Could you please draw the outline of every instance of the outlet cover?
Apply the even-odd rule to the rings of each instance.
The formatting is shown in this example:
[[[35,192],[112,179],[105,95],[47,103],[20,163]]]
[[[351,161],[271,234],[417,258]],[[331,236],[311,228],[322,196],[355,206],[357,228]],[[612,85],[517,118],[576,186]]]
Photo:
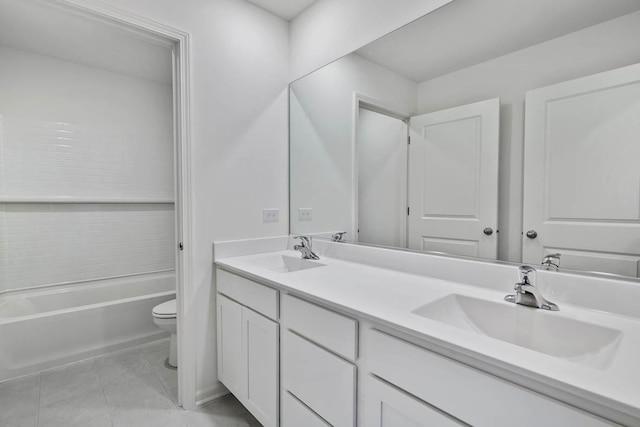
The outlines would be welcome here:
[[[277,208],[266,208],[264,209],[263,210],[263,223],[274,223],[279,221],[279,209]]]
[[[312,208],[299,208],[298,213],[298,219],[301,221],[311,221],[312,219]]]

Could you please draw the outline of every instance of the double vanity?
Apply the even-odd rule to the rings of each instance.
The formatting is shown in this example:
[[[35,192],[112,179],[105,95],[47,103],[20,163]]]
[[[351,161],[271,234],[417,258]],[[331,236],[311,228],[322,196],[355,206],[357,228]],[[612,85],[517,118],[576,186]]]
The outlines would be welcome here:
[[[300,258],[305,251],[289,237],[215,243],[219,379],[264,426],[421,426],[425,425],[522,426],[577,426],[640,425],[640,313],[634,302],[640,300],[640,287],[631,282],[602,277],[543,271],[522,273],[517,266],[317,240],[312,243],[319,260]],[[527,283],[560,309],[555,311],[509,302],[516,288]]]

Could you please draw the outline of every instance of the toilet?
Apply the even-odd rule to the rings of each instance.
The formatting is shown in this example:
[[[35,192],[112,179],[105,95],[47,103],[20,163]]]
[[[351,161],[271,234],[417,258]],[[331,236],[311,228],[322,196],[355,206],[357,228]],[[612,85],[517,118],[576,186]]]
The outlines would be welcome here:
[[[167,363],[170,367],[177,368],[177,344],[176,340],[177,330],[177,320],[176,299],[167,301],[158,305],[153,308],[152,313],[154,322],[158,327],[171,333],[170,342],[170,347],[169,356],[167,360]]]

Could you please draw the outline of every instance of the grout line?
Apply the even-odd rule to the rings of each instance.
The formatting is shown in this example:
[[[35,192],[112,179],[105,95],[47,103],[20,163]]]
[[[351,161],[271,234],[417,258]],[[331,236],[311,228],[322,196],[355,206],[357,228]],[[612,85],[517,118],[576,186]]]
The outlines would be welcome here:
[[[42,374],[38,374],[38,398],[36,412],[36,426],[40,426],[40,412],[41,398]]]
[[[141,349],[142,353],[156,376],[160,381],[167,394],[176,408],[181,411],[185,410],[181,407],[180,407],[177,401],[177,396],[175,396],[176,400],[174,400],[174,397],[165,383],[162,376],[158,372],[158,371],[154,365],[151,361],[146,351],[142,347]],[[151,343],[146,343],[148,345],[157,341],[152,341]],[[161,340],[156,340],[159,341]]]

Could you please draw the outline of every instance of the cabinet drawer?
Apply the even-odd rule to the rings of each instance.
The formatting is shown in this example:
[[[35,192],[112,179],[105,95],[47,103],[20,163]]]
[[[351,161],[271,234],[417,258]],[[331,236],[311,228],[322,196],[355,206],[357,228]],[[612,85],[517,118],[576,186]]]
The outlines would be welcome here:
[[[283,316],[287,327],[314,342],[338,354],[347,359],[354,361],[357,357],[357,334],[358,324],[355,320],[292,296],[286,294],[283,299]]]
[[[282,357],[283,387],[328,422],[335,427],[354,426],[355,422],[355,409],[356,367],[322,348],[287,330],[283,335]]]
[[[278,320],[278,291],[274,289],[217,268],[217,291],[273,320]]]
[[[548,424],[563,426],[609,426],[613,424],[597,417],[506,381],[439,355],[407,342],[375,330],[369,330],[364,341],[364,357],[370,361],[370,370],[376,375],[441,410],[473,426],[539,426],[542,415]]]
[[[423,426],[456,427],[467,425],[408,394],[372,376],[367,376],[365,397],[366,401],[365,425],[369,427],[419,427]]]
[[[303,404],[288,392],[284,392],[282,400],[282,414],[281,427],[329,427],[331,426],[319,417]]]

